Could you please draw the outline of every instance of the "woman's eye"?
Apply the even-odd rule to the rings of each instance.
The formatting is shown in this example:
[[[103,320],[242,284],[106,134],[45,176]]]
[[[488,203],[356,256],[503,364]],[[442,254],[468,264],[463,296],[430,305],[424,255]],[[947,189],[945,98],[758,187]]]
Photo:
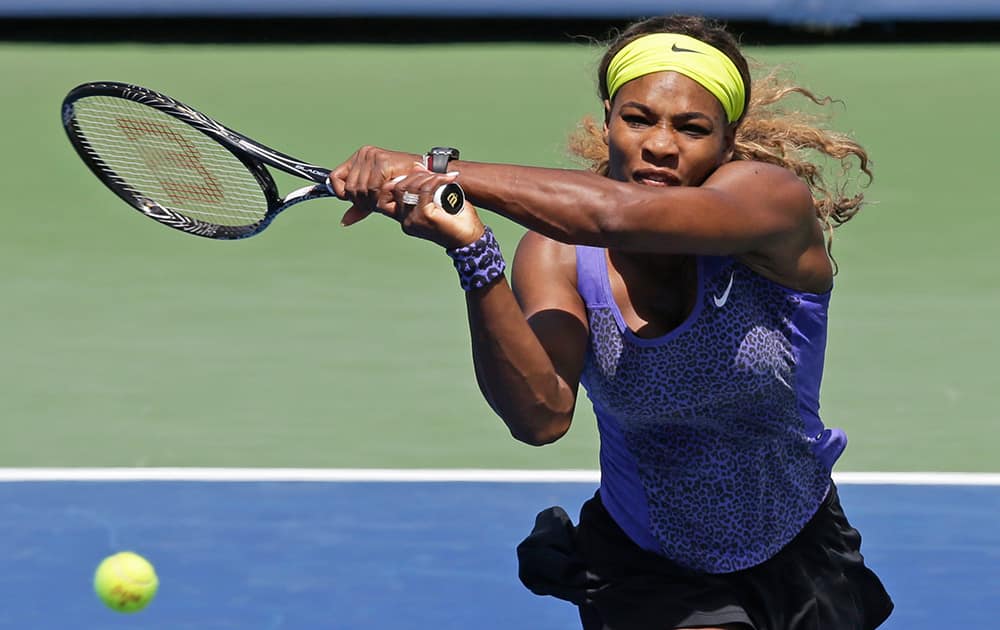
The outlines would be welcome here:
[[[629,126],[647,126],[648,122],[644,117],[636,115],[623,115],[622,118]]]
[[[711,133],[710,130],[698,125],[685,125],[680,128],[682,132],[692,135],[701,136],[708,135]]]

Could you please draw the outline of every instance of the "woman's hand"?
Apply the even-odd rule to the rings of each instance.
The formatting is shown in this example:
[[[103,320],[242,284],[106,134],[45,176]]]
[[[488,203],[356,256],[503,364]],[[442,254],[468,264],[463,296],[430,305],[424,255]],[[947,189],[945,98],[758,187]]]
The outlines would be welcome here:
[[[413,168],[415,163],[422,163],[421,155],[386,150],[371,146],[363,146],[347,160],[332,171],[330,175],[330,183],[335,194],[340,198],[353,203],[344,216],[341,224],[348,226],[365,218],[373,212],[378,212],[379,205],[391,202],[391,195],[385,187],[393,178],[406,174]]]
[[[434,194],[439,188],[455,181],[457,173],[439,174],[430,172],[421,164],[416,164],[406,176],[390,180],[386,187],[391,193],[392,202],[379,206],[379,211],[395,219],[399,222],[404,233],[436,243],[447,249],[453,249],[470,244],[483,235],[485,228],[473,206],[467,202],[456,214],[450,214],[434,201]]]
[[[341,224],[348,227],[374,213],[383,214],[399,222],[404,233],[437,243],[448,250],[472,243],[482,235],[485,229],[474,208],[468,203],[454,216],[433,202],[434,192],[440,187],[455,181],[458,173],[442,174],[431,173],[423,164],[421,156],[365,146],[330,173],[331,186],[338,197],[353,202],[342,218]],[[409,202],[404,204],[404,194]]]

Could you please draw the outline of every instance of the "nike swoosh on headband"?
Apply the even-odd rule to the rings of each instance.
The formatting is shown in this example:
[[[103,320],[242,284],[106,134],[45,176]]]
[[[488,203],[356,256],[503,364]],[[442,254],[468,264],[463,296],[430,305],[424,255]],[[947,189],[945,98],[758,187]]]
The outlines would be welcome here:
[[[700,54],[705,54],[701,52],[696,50],[679,47],[675,42],[671,47],[672,52],[684,52]]]

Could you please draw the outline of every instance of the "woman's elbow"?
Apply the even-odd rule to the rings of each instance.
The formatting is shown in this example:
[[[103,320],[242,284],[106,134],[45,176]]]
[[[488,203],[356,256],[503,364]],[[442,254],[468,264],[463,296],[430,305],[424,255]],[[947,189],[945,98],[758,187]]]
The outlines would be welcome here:
[[[532,446],[542,446],[553,443],[561,438],[568,432],[571,422],[571,416],[557,416],[540,423],[535,418],[531,423],[506,422],[513,438],[519,441]]]

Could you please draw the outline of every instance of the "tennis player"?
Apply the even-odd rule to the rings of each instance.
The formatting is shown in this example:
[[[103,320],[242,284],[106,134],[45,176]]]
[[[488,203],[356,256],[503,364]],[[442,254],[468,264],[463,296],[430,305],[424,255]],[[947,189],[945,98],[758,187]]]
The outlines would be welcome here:
[[[751,91],[750,71],[734,39],[721,25],[696,17],[663,17],[635,23],[609,45],[598,70],[599,91],[605,110],[603,125],[586,121],[572,146],[594,166],[586,172],[461,161],[456,150],[438,147],[425,157],[365,146],[330,175],[337,193],[355,202],[343,219],[348,226],[375,211],[398,219],[406,233],[441,244],[453,259],[466,295],[476,376],[482,393],[516,439],[539,446],[559,439],[569,429],[582,382],[599,422],[601,481],[597,494],[583,505],[576,525],[560,506],[539,513],[534,529],[518,549],[521,579],[533,592],[562,598],[577,605],[585,630],[704,628],[775,630],[864,630],[878,627],[892,611],[891,599],[860,553],[860,536],[844,516],[830,472],[846,445],[846,434],[821,422],[818,403],[834,268],[830,250],[833,227],[849,220],[861,207],[863,196],[842,194],[842,181],[825,179],[818,161],[827,156],[871,177],[867,153],[857,142],[774,105],[793,92],[822,104],[811,92],[770,75]],[[471,204],[456,216],[442,212],[430,195],[448,181],[459,181],[472,203],[528,227],[515,255],[510,288],[500,247]]]

